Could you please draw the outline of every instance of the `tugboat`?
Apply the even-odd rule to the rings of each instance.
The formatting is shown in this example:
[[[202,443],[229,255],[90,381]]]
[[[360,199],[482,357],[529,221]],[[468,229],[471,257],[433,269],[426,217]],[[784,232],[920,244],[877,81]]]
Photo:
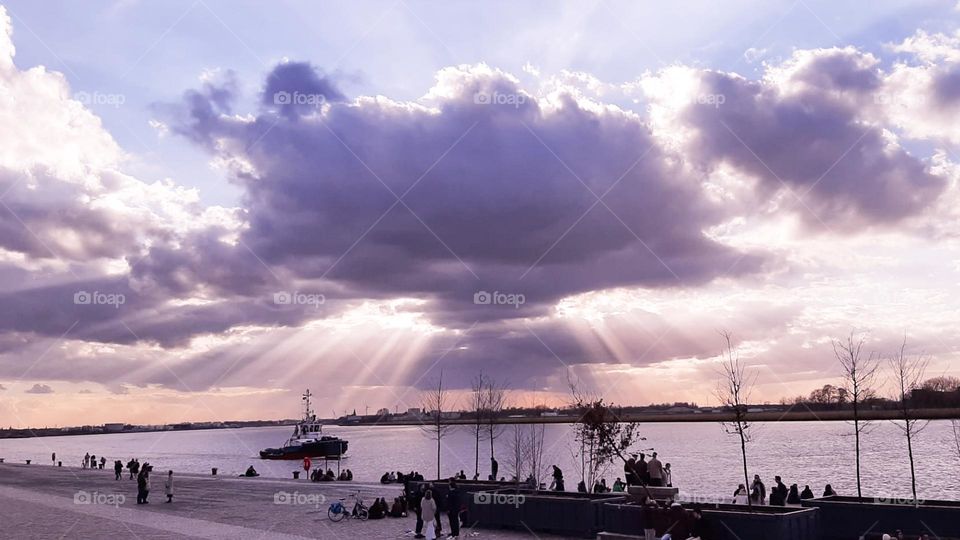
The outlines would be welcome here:
[[[310,399],[312,395],[308,389],[302,396],[304,403],[304,417],[295,428],[293,434],[281,448],[268,448],[260,451],[260,459],[273,459],[290,460],[301,459],[305,457],[317,457],[333,459],[338,459],[347,452],[348,442],[335,436],[322,435],[322,426],[311,408]]]

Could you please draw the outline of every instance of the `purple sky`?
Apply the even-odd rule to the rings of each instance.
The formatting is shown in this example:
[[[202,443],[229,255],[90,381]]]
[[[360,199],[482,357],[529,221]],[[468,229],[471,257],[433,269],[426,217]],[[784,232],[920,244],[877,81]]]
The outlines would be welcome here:
[[[734,37],[736,18],[714,27],[691,14],[704,33],[683,43],[660,37],[663,50],[633,64],[607,48],[597,11],[560,10],[587,19],[574,50],[539,46],[536,37],[579,27],[563,17],[532,26],[527,42],[485,43],[473,32],[455,43],[449,32],[464,20],[411,3],[400,25],[381,29],[372,17],[362,24],[336,8],[353,32],[330,32],[316,50],[292,39],[286,51],[264,43],[249,5],[220,19],[227,6],[196,2],[150,23],[138,1],[98,4],[101,17],[129,24],[112,37],[68,31],[16,1],[0,11],[0,421],[13,426],[294,417],[300,391],[310,386],[322,412],[419,406],[419,392],[440,376],[459,392],[482,370],[509,385],[515,405],[558,404],[566,400],[568,372],[589,389],[620,403],[691,401],[712,404],[723,329],[732,333],[741,355],[759,374],[755,400],[775,402],[839,380],[830,340],[856,332],[878,355],[889,355],[906,334],[909,353],[930,356],[930,376],[958,372],[958,145],[960,141],[960,13],[952,3],[920,3],[909,13],[882,5],[872,19],[843,21],[844,5],[770,9],[762,20],[743,20],[754,38]],[[403,31],[419,25],[419,40],[398,39],[402,56],[388,66],[367,57],[385,35]],[[209,49],[197,47],[212,13],[218,38]],[[108,48],[130,38],[131,27],[145,31],[141,47]],[[290,22],[268,19],[264,34],[282,37]],[[813,43],[790,27],[791,22],[822,35]],[[679,26],[675,12],[646,14]],[[78,54],[78,44],[113,54]],[[224,28],[234,36],[229,48],[221,44]]]

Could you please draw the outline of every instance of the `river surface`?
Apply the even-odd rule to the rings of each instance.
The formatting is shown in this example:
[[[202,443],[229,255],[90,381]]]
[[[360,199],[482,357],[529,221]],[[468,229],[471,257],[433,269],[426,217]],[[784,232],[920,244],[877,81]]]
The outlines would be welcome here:
[[[49,466],[52,451],[65,466],[79,466],[85,452],[107,457],[109,469],[115,459],[148,461],[158,469],[208,474],[213,466],[226,475],[237,475],[252,464],[263,476],[289,478],[300,462],[259,460],[257,452],[262,448],[280,446],[292,432],[292,427],[262,427],[237,429],[108,434],[0,440],[0,456],[13,463],[32,458],[34,464]],[[828,482],[841,494],[856,495],[852,427],[844,422],[785,422],[756,424],[747,450],[751,476],[759,473],[769,488],[774,475],[781,475],[785,483],[809,484],[818,497]],[[725,434],[717,423],[659,423],[643,425],[644,448],[656,448],[662,461],[672,463],[674,484],[687,497],[726,497],[743,481],[738,437]],[[418,470],[428,478],[436,476],[436,441],[414,426],[328,426],[326,432],[349,440],[349,452],[340,467],[352,469],[357,481],[376,482],[385,470]],[[910,471],[906,443],[900,428],[889,422],[876,422],[864,436],[862,452],[864,495],[906,499],[910,493]],[[921,499],[960,499],[960,462],[949,421],[934,421],[915,439],[918,492]],[[544,466],[556,463],[563,469],[568,490],[574,489],[580,476],[570,425],[562,424],[545,427]],[[447,477],[462,469],[472,478],[474,469],[474,439],[467,426],[458,426],[442,439],[442,476]],[[494,449],[500,464],[500,476],[511,476],[512,426],[506,426]],[[481,442],[480,476],[489,474],[489,443]],[[608,483],[622,474],[622,465],[612,465],[605,474]]]

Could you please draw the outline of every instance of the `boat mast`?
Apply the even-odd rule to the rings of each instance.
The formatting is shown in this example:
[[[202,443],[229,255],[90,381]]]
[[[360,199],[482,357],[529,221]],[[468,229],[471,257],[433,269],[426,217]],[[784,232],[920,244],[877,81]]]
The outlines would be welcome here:
[[[313,412],[311,408],[310,399],[312,395],[308,388],[302,396],[302,400],[304,401],[304,419],[308,421],[313,421]]]

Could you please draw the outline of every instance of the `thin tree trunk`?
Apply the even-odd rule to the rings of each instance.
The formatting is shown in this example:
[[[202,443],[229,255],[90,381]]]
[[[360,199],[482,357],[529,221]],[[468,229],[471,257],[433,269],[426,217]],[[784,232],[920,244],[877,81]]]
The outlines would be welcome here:
[[[917,497],[916,482],[916,478],[912,445],[912,435],[911,431],[912,427],[908,421],[906,425],[908,448],[908,452],[910,464],[913,501],[915,506],[919,505]]]
[[[854,399],[853,407],[855,428],[855,451],[856,469],[857,487],[858,499],[862,499],[861,474],[860,443],[860,432],[859,423],[858,404],[857,399]]]
[[[478,419],[475,435],[476,435],[475,444],[475,477],[479,472],[479,450],[480,434],[481,426]]]
[[[748,487],[750,486],[746,453],[746,439],[743,432],[743,428],[741,423],[739,430],[743,466],[743,470],[745,482],[744,486],[747,491],[748,508],[752,509],[752,496],[751,498],[752,490]]]

